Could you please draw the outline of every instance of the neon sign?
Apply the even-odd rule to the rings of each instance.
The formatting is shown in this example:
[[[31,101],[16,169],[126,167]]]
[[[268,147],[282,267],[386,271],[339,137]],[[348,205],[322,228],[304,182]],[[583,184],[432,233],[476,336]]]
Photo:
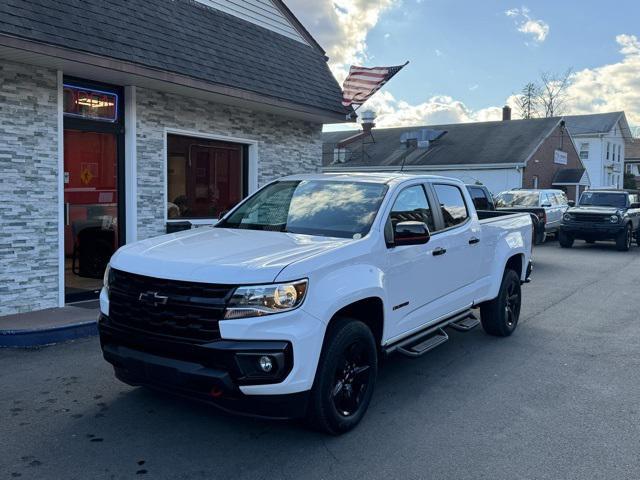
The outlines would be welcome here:
[[[65,84],[63,87],[64,109],[64,115],[74,117],[100,121],[115,122],[118,118],[118,96],[116,93],[97,90]]]

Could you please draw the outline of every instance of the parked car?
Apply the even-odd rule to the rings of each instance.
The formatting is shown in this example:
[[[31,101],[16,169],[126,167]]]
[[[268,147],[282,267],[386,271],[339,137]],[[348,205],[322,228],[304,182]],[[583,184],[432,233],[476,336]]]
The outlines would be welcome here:
[[[497,210],[503,210],[513,212],[529,212],[533,213],[538,217],[539,223],[536,230],[536,244],[543,243],[549,234],[557,234],[562,220],[562,216],[567,208],[574,203],[567,199],[566,195],[562,190],[548,189],[515,189],[499,193],[495,198],[495,202]]]
[[[450,178],[391,174],[322,174],[291,176],[268,184],[226,214],[218,224],[144,240],[124,246],[112,257],[100,298],[99,332],[104,358],[114,366],[116,377],[129,384],[148,386],[196,397],[231,411],[282,418],[303,417],[319,429],[335,434],[350,430],[363,418],[373,393],[380,357],[395,352],[416,358],[449,339],[445,327],[466,331],[481,323],[488,335],[510,336],[517,327],[522,296],[521,285],[531,273],[531,219],[526,213],[480,220],[462,182]],[[472,307],[480,307],[481,319],[477,319]]]
[[[472,185],[466,185],[468,191],[471,196],[474,205],[479,215],[484,218],[503,216],[512,214],[514,210],[505,209],[505,208],[498,210],[495,205],[495,202],[491,193],[486,186],[474,184]],[[535,245],[541,243],[544,236],[544,227],[539,218],[535,213],[529,213],[533,224],[533,241]]]
[[[638,192],[634,190],[595,189],[586,191],[580,196],[579,205],[568,209],[564,214],[560,230],[559,242],[562,248],[572,248],[575,239],[581,239],[589,243],[604,240],[613,240],[616,244],[616,248],[620,251],[628,251],[631,246],[633,237],[640,246],[640,200]]]

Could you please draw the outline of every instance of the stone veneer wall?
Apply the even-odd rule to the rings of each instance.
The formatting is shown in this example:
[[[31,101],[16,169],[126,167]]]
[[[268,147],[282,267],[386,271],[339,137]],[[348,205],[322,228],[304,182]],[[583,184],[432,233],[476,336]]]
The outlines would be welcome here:
[[[138,239],[142,239],[165,233],[165,159],[164,142],[165,128],[236,137],[258,141],[258,182],[260,186],[273,179],[290,174],[320,171],[322,154],[321,125],[204,101],[146,89],[138,88],[137,93],[137,126]]]
[[[58,176],[57,76],[56,71],[27,65],[4,61],[0,61],[0,316],[58,306]]]

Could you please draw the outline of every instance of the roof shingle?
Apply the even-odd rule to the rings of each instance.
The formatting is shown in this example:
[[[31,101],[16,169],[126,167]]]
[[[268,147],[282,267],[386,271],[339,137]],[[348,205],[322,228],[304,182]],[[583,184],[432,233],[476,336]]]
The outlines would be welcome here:
[[[340,114],[347,113],[341,103],[341,89],[329,69],[324,55],[316,48],[191,0],[96,0],[3,0],[0,4],[0,33],[137,64],[194,78]]]

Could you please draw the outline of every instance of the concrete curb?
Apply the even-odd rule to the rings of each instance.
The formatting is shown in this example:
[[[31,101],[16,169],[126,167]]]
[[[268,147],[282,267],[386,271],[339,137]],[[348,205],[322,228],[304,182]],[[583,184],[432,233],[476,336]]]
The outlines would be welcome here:
[[[74,323],[52,328],[31,329],[9,330],[0,330],[0,347],[15,347],[22,348],[43,346],[96,335],[98,333],[96,320]]]

